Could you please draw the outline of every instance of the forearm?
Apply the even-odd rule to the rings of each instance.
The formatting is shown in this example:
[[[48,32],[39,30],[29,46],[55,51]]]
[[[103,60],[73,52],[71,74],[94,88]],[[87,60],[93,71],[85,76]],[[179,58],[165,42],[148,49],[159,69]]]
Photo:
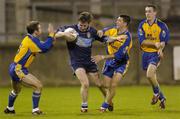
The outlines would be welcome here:
[[[114,42],[116,40],[117,40],[118,37],[111,37],[113,36],[109,37],[107,41],[105,42],[109,43]]]
[[[152,47],[157,48],[155,46],[155,42],[147,41],[149,40],[145,40],[140,44],[142,45]]]
[[[165,42],[161,42],[160,45],[161,43],[161,49],[163,50],[165,47]]]
[[[112,55],[102,55],[102,59],[105,59],[103,60],[107,59],[111,59],[115,57],[114,54],[110,54]]]
[[[72,33],[64,32],[58,32],[55,34],[55,38],[63,39],[67,41],[74,41],[76,39],[74,35]]]

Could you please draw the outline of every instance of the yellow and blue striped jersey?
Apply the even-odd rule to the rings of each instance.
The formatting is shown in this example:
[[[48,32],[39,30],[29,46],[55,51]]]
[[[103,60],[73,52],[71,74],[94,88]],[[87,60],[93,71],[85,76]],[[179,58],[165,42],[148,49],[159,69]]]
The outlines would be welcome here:
[[[115,58],[115,59],[120,60],[123,58],[124,60],[124,57],[127,61],[129,58],[129,53],[132,46],[132,39],[131,35],[129,31],[125,31],[124,33],[120,33],[119,35],[118,30],[116,27],[117,26],[111,26],[113,27],[105,28],[103,29],[104,35],[111,37],[117,37],[121,35],[127,35],[127,38],[126,39],[122,39],[121,41],[114,40],[116,41],[109,43],[107,43],[107,49],[106,49],[108,54],[114,54]]]
[[[53,34],[50,34],[46,41],[44,42],[41,41],[37,38],[29,34],[27,34],[22,41],[20,46],[19,47],[19,48],[14,59],[14,62],[18,64],[22,65],[22,67],[28,68],[29,66],[33,61],[37,53],[44,53],[46,52],[52,47],[53,43]]]
[[[163,42],[167,43],[169,39],[169,31],[167,25],[163,22],[156,18],[153,24],[151,25],[148,23],[146,19],[142,21],[139,25],[138,30],[138,36],[140,43],[140,44],[145,40],[147,40],[155,43],[156,42]],[[157,49],[156,48],[143,45],[141,45],[141,49],[146,52],[157,52]]]

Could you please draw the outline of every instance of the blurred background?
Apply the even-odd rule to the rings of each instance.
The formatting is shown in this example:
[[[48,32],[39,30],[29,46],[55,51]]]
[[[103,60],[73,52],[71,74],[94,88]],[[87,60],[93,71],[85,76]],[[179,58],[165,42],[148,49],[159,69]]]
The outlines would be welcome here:
[[[113,25],[118,15],[122,14],[126,14],[132,17],[132,21],[130,27],[130,31],[133,36],[133,47],[131,51],[130,66],[128,71],[125,76],[123,81],[121,81],[121,85],[131,85],[148,84],[145,74],[141,67],[141,54],[137,37],[137,31],[138,25],[141,20],[145,18],[144,7],[148,4],[154,4],[158,6],[158,17],[167,24],[170,30],[170,40],[168,44],[165,49],[165,56],[158,70],[158,79],[161,83],[169,85],[174,85],[179,84],[180,76],[180,0],[0,0],[0,86],[5,86],[10,85],[10,78],[8,72],[8,68],[10,63],[12,62],[19,45],[26,32],[25,25],[31,20],[36,20],[40,21],[44,32],[43,33],[42,39],[46,38],[47,34],[47,29],[48,23],[52,23],[56,29],[60,26],[72,24],[76,24],[77,20],[78,14],[83,11],[87,11],[91,12],[94,16],[94,20],[92,25],[98,29],[108,26]],[[46,85],[52,86],[69,85],[79,85],[79,81],[73,75],[73,73],[69,65],[69,56],[67,50],[65,41],[59,40],[54,47],[48,54],[38,55],[30,68],[30,72],[36,76]],[[95,42],[93,46],[93,55],[100,54],[105,54],[105,44]],[[100,74],[102,68],[103,62],[99,64],[99,68]]]

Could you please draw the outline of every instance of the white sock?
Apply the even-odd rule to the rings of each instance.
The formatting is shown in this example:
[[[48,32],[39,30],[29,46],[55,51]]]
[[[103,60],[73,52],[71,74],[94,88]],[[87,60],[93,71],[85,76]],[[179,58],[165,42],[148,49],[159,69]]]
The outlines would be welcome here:
[[[14,109],[14,107],[8,107],[7,105],[8,110],[13,111]]]
[[[32,109],[32,112],[38,111],[39,109],[40,108],[36,108]]]

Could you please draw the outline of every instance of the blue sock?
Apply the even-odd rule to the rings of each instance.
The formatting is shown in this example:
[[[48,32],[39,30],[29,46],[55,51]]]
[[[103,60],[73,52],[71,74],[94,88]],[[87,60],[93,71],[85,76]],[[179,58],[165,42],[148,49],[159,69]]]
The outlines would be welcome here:
[[[165,99],[165,97],[161,91],[160,93],[159,101],[160,99],[160,101],[164,99]]]
[[[160,87],[158,86],[153,86],[153,90],[154,94],[159,94],[160,92]]]
[[[105,102],[104,102],[101,107],[102,108],[107,109],[109,106],[109,104]]]
[[[17,96],[17,94],[15,94],[12,90],[10,94],[9,93],[9,98],[8,107],[13,107],[14,105],[15,100]]]
[[[33,92],[32,98],[33,102],[33,109],[38,108],[40,98],[41,94],[42,93],[37,93]]]

